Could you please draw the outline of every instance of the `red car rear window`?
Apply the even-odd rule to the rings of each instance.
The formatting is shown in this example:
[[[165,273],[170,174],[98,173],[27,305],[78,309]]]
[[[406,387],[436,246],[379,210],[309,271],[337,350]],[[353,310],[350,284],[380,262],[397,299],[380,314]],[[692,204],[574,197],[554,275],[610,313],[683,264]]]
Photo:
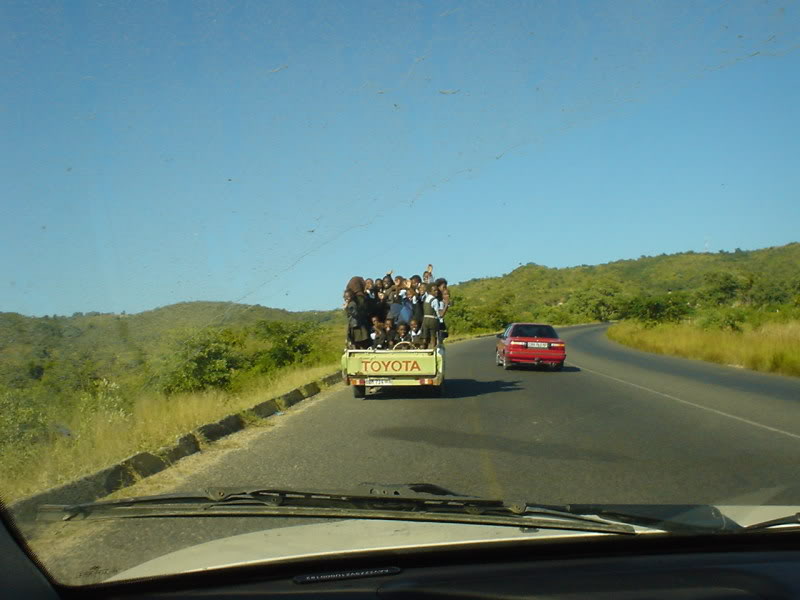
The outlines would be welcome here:
[[[529,337],[552,338],[557,338],[558,336],[555,330],[551,326],[545,325],[517,325],[512,330],[511,337]]]

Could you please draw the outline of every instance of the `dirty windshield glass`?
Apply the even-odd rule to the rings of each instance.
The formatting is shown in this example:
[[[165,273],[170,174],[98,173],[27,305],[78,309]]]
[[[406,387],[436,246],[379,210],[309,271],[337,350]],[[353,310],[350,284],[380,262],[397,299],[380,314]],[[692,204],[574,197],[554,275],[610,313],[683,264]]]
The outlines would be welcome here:
[[[697,506],[703,516],[714,506],[742,526],[799,512],[800,392],[800,169],[800,9],[795,2],[460,1],[8,1],[0,9],[0,123],[2,131],[0,246],[0,494],[8,517],[56,580],[76,585],[286,557],[286,535],[295,557],[398,544],[417,546],[444,541],[470,543],[512,535],[546,545],[558,536],[627,535],[666,525],[665,505]],[[557,328],[561,342],[517,342],[496,337],[517,322]],[[177,493],[185,499],[118,508],[80,504]],[[353,497],[415,497],[392,505],[389,526],[376,515],[387,506]],[[511,499],[558,511],[549,516],[511,509]],[[446,496],[497,502],[485,505],[421,502]],[[670,535],[692,535],[680,518],[672,513]],[[719,522],[694,518],[693,527],[715,532]]]

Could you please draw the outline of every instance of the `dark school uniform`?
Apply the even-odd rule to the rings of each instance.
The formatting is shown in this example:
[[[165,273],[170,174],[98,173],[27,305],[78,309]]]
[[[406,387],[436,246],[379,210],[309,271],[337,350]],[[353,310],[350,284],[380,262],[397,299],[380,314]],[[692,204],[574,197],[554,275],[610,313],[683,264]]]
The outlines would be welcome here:
[[[375,331],[371,334],[372,342],[372,347],[375,349],[387,349],[387,341],[386,334],[385,330],[382,328]]]
[[[423,342],[428,345],[430,340],[432,339],[438,342],[439,318],[440,302],[434,295],[426,294],[423,304],[423,317],[421,330]]]
[[[398,344],[402,342],[405,342],[413,344],[412,336],[408,333],[406,333],[406,334],[402,336],[398,334],[395,339],[395,344]]]
[[[388,330],[384,330],[384,332],[386,343],[385,348],[392,348],[396,342],[397,337],[397,333],[395,329],[390,329]]]
[[[423,297],[419,296],[415,296],[412,300],[412,315],[411,319],[415,320],[417,323],[421,325],[423,321],[424,312],[423,309]]]
[[[366,302],[363,296],[358,295],[349,301],[345,309],[348,317],[348,325],[347,336],[348,342],[359,348],[363,348],[369,346],[370,338],[367,324],[366,307]]]

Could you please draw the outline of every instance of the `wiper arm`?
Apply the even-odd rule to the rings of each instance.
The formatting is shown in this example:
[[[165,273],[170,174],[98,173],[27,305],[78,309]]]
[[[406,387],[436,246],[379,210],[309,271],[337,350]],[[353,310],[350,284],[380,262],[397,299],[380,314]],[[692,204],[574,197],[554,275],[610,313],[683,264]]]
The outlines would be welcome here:
[[[502,501],[461,496],[430,484],[413,484],[405,486],[374,486],[363,493],[266,489],[249,490],[222,488],[187,494],[171,494],[70,505],[44,505],[39,508],[38,519],[46,521],[63,520],[178,517],[252,517],[269,516],[386,519],[555,529],[624,534],[635,534],[636,530],[629,524],[597,517],[580,515],[547,507],[531,506],[525,503],[506,503]]]

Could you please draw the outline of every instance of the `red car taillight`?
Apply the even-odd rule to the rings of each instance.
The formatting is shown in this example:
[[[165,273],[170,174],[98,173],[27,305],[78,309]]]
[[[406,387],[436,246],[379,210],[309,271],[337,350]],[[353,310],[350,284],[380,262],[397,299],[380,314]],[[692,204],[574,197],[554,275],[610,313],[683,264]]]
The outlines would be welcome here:
[[[550,348],[553,349],[564,349],[565,347],[565,343],[561,342],[554,342],[550,343]]]
[[[509,342],[509,345],[514,346],[520,346],[524,347],[528,344],[527,343],[522,341],[517,341],[513,340]]]

